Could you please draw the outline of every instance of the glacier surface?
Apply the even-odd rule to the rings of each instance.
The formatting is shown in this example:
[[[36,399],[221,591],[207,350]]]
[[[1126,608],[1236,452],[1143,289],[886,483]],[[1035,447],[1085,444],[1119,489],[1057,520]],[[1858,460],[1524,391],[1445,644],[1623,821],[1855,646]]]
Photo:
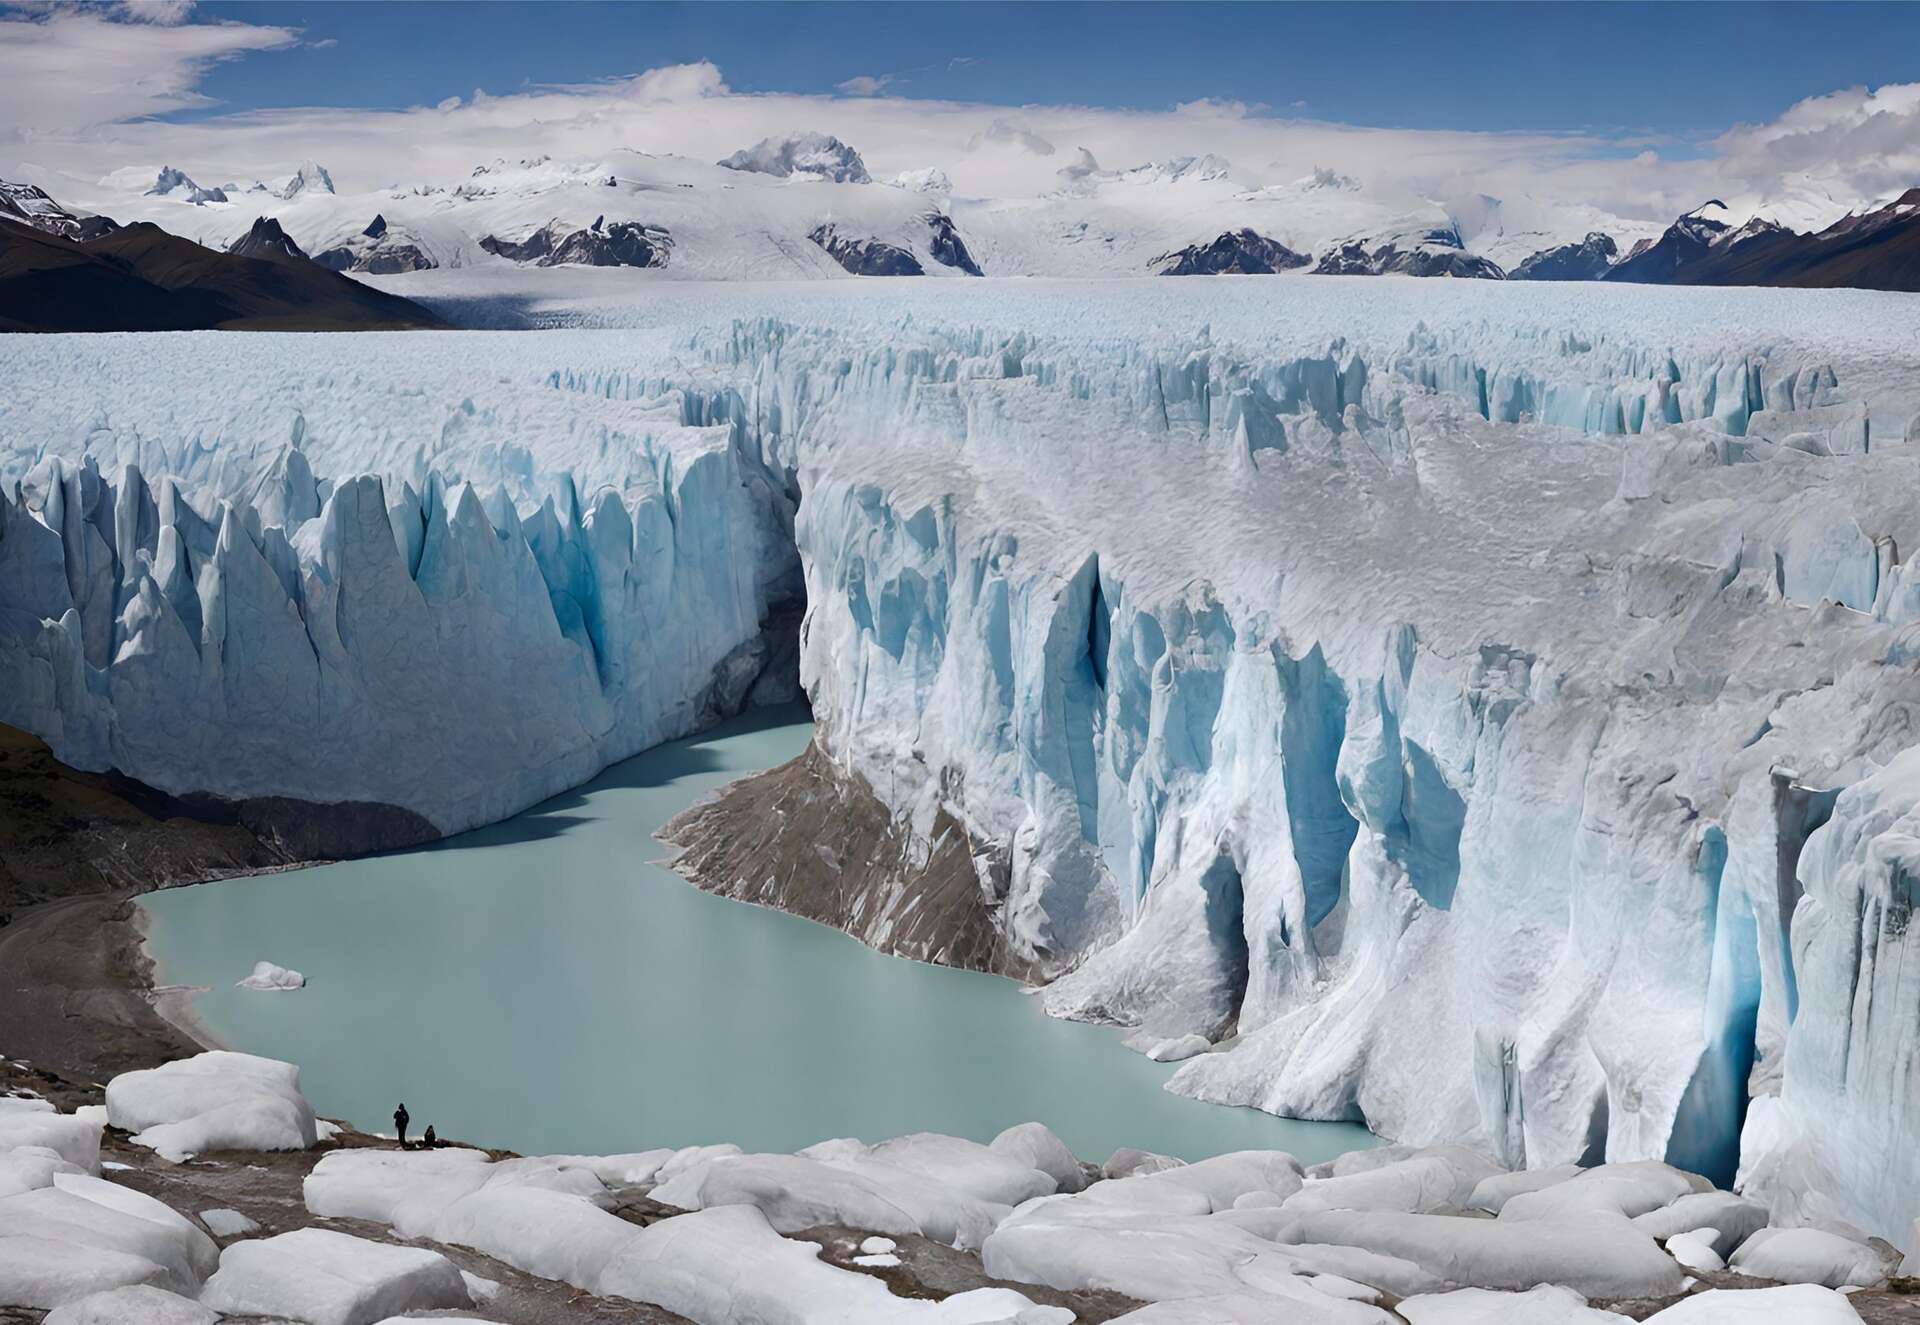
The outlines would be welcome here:
[[[37,385],[0,402],[0,720],[37,731],[70,763],[117,769],[170,791],[395,804],[448,831],[501,817],[749,697],[771,653],[762,622],[805,589],[799,665],[827,754],[922,835],[943,815],[961,824],[1008,937],[1052,974],[1050,1011],[1223,1043],[1182,1065],[1175,1090],[1305,1117],[1359,1118],[1394,1139],[1477,1144],[1510,1166],[1660,1159],[1742,1187],[1787,1219],[1904,1233],[1920,1184],[1912,976],[1915,658],[1920,309],[1895,295],[1357,282],[1082,285],[904,282],[892,289],[645,287],[554,272],[499,279],[426,272],[450,298],[517,300],[588,328],[519,335],[50,337],[0,345],[7,378]]]

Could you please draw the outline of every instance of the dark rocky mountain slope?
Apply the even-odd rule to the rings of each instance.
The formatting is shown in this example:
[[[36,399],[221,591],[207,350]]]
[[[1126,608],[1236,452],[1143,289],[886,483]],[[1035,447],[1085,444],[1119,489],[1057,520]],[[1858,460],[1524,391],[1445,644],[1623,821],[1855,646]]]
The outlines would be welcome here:
[[[435,315],[411,301],[370,288],[307,260],[289,240],[281,247],[259,226],[241,242],[249,251],[220,253],[145,223],[120,228],[83,243],[0,216],[0,332],[77,332],[212,329],[313,331],[435,328],[445,325]],[[274,256],[248,255],[272,248]]]

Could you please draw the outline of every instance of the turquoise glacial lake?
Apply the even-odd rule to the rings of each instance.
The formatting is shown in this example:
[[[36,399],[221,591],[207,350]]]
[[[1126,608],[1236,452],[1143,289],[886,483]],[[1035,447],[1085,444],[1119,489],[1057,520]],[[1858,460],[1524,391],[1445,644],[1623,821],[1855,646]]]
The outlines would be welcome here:
[[[1301,1122],[1179,1098],[1161,1089],[1173,1069],[1123,1048],[1118,1031],[1051,1019],[1013,981],[887,957],[826,926],[703,893],[657,863],[666,850],[651,834],[681,809],[728,781],[797,756],[812,734],[804,709],[765,710],[620,763],[585,786],[504,822],[417,850],[172,890],[143,898],[158,983],[202,987],[192,1006],[203,1027],[223,1046],[296,1062],[318,1112],[365,1130],[389,1130],[395,1102],[407,1103],[416,1132],[431,1122],[443,1136],[530,1153],[610,1153],[731,1140],[751,1150],[791,1151],[834,1136],[878,1140],[918,1130],[987,1140],[1011,1124],[1038,1118],[1095,1163],[1125,1145],[1196,1159],[1240,1148],[1287,1148],[1309,1164],[1373,1142],[1358,1125]],[[262,958],[304,972],[309,985],[292,993],[250,992],[234,986]]]

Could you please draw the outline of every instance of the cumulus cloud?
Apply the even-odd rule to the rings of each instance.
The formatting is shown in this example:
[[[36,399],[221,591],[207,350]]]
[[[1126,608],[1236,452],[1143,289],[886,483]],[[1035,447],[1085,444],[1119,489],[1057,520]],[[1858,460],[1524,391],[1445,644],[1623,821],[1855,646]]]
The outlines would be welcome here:
[[[984,129],[972,135],[967,144],[968,151],[975,151],[989,145],[1012,145],[1039,156],[1052,155],[1056,149],[1050,141],[1023,125],[1006,118],[997,118]]]
[[[622,83],[624,94],[633,100],[658,103],[697,101],[705,98],[725,96],[730,90],[717,66],[712,61],[704,60],[698,62],[654,68]]]
[[[140,0],[127,4],[81,8],[21,8],[0,16],[0,126],[0,135],[23,139],[51,132],[75,132],[211,103],[196,90],[209,65],[253,52],[286,48],[298,42],[298,32],[290,28],[237,23],[186,23],[191,5],[163,0]]]
[[[1873,197],[1902,191],[1920,181],[1920,83],[1853,88],[1802,100],[1769,124],[1736,126],[1711,143],[1728,172],[1742,179],[1803,178],[1835,191]]]
[[[858,75],[836,84],[838,92],[849,96],[862,97],[876,96],[896,80],[896,76],[891,74],[881,75]]]

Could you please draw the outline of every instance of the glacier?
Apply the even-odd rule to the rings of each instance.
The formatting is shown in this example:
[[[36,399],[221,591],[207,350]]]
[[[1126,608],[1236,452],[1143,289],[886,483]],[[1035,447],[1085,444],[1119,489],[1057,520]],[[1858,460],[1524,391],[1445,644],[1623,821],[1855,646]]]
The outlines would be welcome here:
[[[9,379],[40,384],[0,403],[0,714],[81,767],[114,768],[172,792],[395,805],[445,832],[501,817],[784,683],[775,622],[804,600],[797,655],[823,755],[931,850],[936,823],[958,825],[1006,940],[1045,974],[1048,1011],[1217,1044],[1176,1071],[1173,1090],[1303,1117],[1358,1119],[1395,1140],[1479,1145],[1510,1167],[1661,1159],[1741,1187],[1784,1219],[1897,1235],[1920,1210],[1911,935],[1920,605],[1917,313],[1897,296],[1366,281],[1173,283],[905,282],[888,289],[594,285],[559,271],[522,276],[562,331],[439,335],[51,337],[0,345]],[[501,296],[442,272],[447,298]]]
[[[438,381],[355,349],[346,363],[283,379],[208,432],[159,400],[150,414],[107,408],[84,421],[75,453],[40,455],[0,502],[0,600],[7,640],[0,672],[5,719],[45,735],[72,764],[116,768],[172,792],[403,807],[443,834],[494,821],[589,778],[608,763],[686,732],[742,703],[766,661],[761,626],[787,572],[762,552],[780,495],[756,497],[724,427],[684,425],[679,402],[590,405],[540,384],[474,382],[455,358]],[[225,383],[271,373],[261,358],[292,346],[176,341],[175,383],[205,374],[209,408],[224,408]],[[324,472],[353,454],[381,472]],[[533,459],[543,435],[553,444],[545,465]],[[218,363],[223,350],[253,362]]]

